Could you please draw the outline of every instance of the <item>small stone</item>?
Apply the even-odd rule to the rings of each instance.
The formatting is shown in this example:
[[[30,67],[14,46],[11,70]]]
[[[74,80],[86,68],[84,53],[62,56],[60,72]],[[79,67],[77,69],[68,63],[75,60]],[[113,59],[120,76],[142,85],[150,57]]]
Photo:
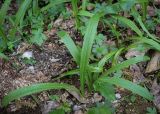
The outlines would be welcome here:
[[[77,111],[81,109],[83,107],[76,105],[73,106],[73,111]]]
[[[29,59],[33,57],[33,52],[31,51],[27,51],[23,53],[22,58],[28,58]]]
[[[42,114],[48,114],[51,110],[55,109],[61,105],[57,102],[55,101],[48,101],[44,103],[41,105],[41,108]]]
[[[74,114],[85,114],[80,110],[76,111],[75,110]]]
[[[56,62],[60,60],[61,59],[56,59],[53,57],[49,59],[51,62]]]
[[[115,95],[117,99],[121,99],[121,95],[118,93],[116,94]]]
[[[29,66],[27,70],[29,72],[34,74],[35,72],[34,66]]]
[[[94,97],[94,102],[98,102],[102,100],[102,96],[97,93],[95,93],[93,97]]]

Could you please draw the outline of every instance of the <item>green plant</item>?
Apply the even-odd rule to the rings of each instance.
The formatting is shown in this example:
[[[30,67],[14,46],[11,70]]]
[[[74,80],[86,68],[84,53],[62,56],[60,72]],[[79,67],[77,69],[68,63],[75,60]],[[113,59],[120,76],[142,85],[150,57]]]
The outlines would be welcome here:
[[[95,42],[94,42],[92,51],[94,55],[98,58],[100,58],[105,55],[108,51],[108,48],[105,44],[105,40],[106,40],[104,35],[102,34],[98,34],[95,39]]]
[[[69,84],[57,83],[39,83],[41,84],[37,84],[21,88],[11,92],[6,96],[4,98],[2,101],[2,105],[3,107],[8,105],[9,103],[10,102],[14,100],[18,99],[27,95],[29,95],[44,91],[54,89],[63,89],[79,92],[79,90],[78,90],[73,86],[67,85]]]
[[[61,38],[61,42],[63,42],[70,52],[77,65],[76,69],[69,71],[61,75],[61,77],[78,74],[80,75],[80,88],[82,95],[84,95],[85,89],[85,85],[87,85],[90,92],[95,91],[99,91],[103,97],[104,95],[105,100],[110,102],[115,100],[115,86],[122,87],[151,101],[153,100],[153,96],[149,92],[147,89],[128,80],[123,79],[123,76],[119,75],[122,70],[130,66],[139,62],[149,60],[149,57],[145,56],[139,56],[128,59],[121,62],[117,61],[120,54],[128,50],[128,49],[135,48],[138,44],[142,45],[146,44],[149,49],[153,48],[159,51],[160,49],[159,41],[156,37],[149,33],[149,32],[144,25],[140,15],[136,13],[135,9],[133,8],[136,3],[140,3],[144,5],[143,12],[143,17],[146,17],[146,4],[145,6],[147,0],[137,1],[139,0],[133,0],[129,1],[125,0],[121,0],[115,4],[111,4],[113,0],[110,0],[110,5],[103,4],[104,6],[100,8],[100,4],[96,6],[95,10],[91,12],[85,11],[86,7],[87,0],[83,1],[82,10],[78,11],[78,0],[72,0],[73,10],[76,21],[77,27],[79,27],[79,16],[85,17],[86,21],[90,18],[85,29],[83,40],[83,46],[76,45],[70,36],[64,31],[60,31],[57,35]],[[103,40],[100,40],[97,34],[97,28],[101,17],[103,23],[103,19],[108,26],[112,29],[114,34],[118,29],[114,29],[113,23],[118,26],[118,24],[125,25],[120,27],[129,28],[136,33],[133,37],[128,40],[135,42],[131,45],[127,44],[129,45],[120,48],[114,51],[105,51],[105,53],[100,53],[101,57],[99,57],[99,61],[92,59],[92,51],[95,44],[101,45]],[[21,97],[39,92],[46,90],[55,89],[60,89],[73,90],[79,93],[79,92],[76,88],[72,86],[67,84],[53,83],[44,83],[30,86],[19,89],[9,93],[2,101],[2,106],[6,106],[10,102]],[[128,11],[132,9],[134,17],[138,16],[136,20],[141,28],[141,29],[131,20],[125,17],[117,15],[121,11]],[[89,110],[88,114],[97,112],[100,113],[112,113],[111,109],[106,110],[106,106],[101,106],[97,108],[93,108]],[[70,0],[56,1],[55,3],[51,3],[41,9],[40,11],[43,12],[55,5],[66,2]],[[111,67],[107,69],[105,68],[105,64],[112,61]],[[118,40],[120,38],[120,34],[116,34]],[[111,20],[109,21],[104,19],[105,16],[109,16],[106,18]],[[42,40],[38,44],[42,44],[43,36],[42,34]],[[58,109],[57,112],[56,111],[53,113],[60,113]],[[98,41],[96,41],[97,35],[98,37]],[[64,110],[60,112],[64,114]],[[101,35],[100,38],[104,39]],[[36,41],[38,37],[35,37]],[[41,29],[40,33],[43,31]],[[130,2],[133,1],[133,3]]]
[[[11,45],[16,43],[18,41],[16,36],[15,36],[17,31],[19,31],[21,34],[21,31],[19,27],[20,22],[22,21],[26,12],[26,11],[31,3],[33,1],[31,0],[24,0],[20,6],[20,7],[16,14],[14,19],[10,17],[7,17],[7,13],[9,6],[11,2],[11,0],[5,0],[5,1],[1,8],[0,12],[4,12],[0,14],[0,21],[1,19],[0,23],[1,27],[0,25],[0,44],[4,47],[0,47],[0,50],[1,52],[7,49],[7,45],[8,46],[12,49],[12,46]],[[4,21],[5,20],[7,19],[5,18],[9,19],[9,20],[11,23],[12,27],[10,27],[9,31],[6,35],[6,31],[7,31],[4,24],[5,24]]]
[[[154,108],[148,107],[147,110],[147,114],[157,114],[156,108]]]
[[[31,65],[32,65],[36,64],[36,60],[35,62],[34,58],[29,58],[31,59],[25,58],[21,60],[26,64]]]

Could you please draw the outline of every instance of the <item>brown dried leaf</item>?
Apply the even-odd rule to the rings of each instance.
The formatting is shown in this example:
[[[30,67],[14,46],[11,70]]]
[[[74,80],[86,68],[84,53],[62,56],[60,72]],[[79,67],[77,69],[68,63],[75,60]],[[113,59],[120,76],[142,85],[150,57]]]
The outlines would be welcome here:
[[[132,49],[128,50],[128,51],[125,56],[128,60],[129,59],[133,57],[142,56],[146,53],[145,52],[141,52],[135,49]],[[147,51],[147,50],[146,49],[146,51]]]
[[[156,71],[160,69],[160,52],[155,52],[152,58],[148,64],[146,69],[145,73],[150,73]]]
[[[75,110],[74,114],[85,114],[80,110],[76,111]]]
[[[138,82],[139,83],[144,81],[145,79],[145,78],[139,66],[137,65],[131,65],[130,68],[133,78],[133,82],[137,82],[136,83]]]
[[[160,24],[157,24],[156,27],[156,36],[159,37],[160,37]]]
[[[153,16],[155,16],[155,9],[153,7],[149,6],[147,8],[148,15],[152,17]]]
[[[88,103],[90,102],[81,95],[79,93],[75,91],[67,90],[70,94],[74,96],[80,103]]]
[[[44,103],[41,105],[41,108],[42,114],[47,114],[52,110],[57,108],[61,105],[56,101],[48,101]]]
[[[160,5],[160,0],[154,0],[154,2],[156,5]]]
[[[151,88],[151,92],[154,96],[154,101],[153,101],[158,110],[160,111],[160,86],[157,82],[157,79],[155,79],[153,83]]]

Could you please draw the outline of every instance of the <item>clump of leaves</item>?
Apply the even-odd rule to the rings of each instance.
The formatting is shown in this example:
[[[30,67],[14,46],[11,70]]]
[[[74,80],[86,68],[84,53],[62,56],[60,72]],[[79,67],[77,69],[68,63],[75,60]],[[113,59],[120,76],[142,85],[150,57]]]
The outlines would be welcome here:
[[[154,107],[155,108],[148,107],[147,110],[147,114],[157,114],[156,108]]]
[[[23,58],[22,60],[24,64],[31,65],[35,65],[36,63],[35,59],[33,58]]]
[[[94,42],[92,51],[94,55],[98,58],[100,58],[106,54],[107,52],[108,54],[108,48],[106,44],[105,43],[106,38],[105,37],[103,34],[98,34],[95,39],[95,44]]]

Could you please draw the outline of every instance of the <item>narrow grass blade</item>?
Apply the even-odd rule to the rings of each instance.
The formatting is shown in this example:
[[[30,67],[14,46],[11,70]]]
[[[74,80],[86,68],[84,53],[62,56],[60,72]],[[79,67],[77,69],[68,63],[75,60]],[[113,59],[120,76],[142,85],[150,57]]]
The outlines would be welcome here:
[[[77,30],[80,26],[80,22],[78,16],[78,7],[77,3],[78,5],[78,0],[71,0],[73,12],[74,18],[75,16],[76,24],[76,25]]]
[[[141,3],[142,7],[143,19],[144,22],[146,19],[147,13],[147,9],[148,3],[144,2],[145,3]]]
[[[124,17],[118,16],[112,16],[117,19],[128,26],[129,27],[140,36],[143,36],[143,34],[133,21],[130,20]]]
[[[31,4],[32,2],[32,0],[24,0],[21,4],[19,9],[18,10],[17,14],[16,12],[15,20],[13,22],[14,27],[11,29],[10,29],[9,33],[9,37],[13,40],[15,36],[17,29],[18,31],[18,26],[20,23],[20,21],[21,23],[25,15],[27,10]]]
[[[136,84],[132,82],[121,78],[115,77],[102,77],[98,80],[97,81],[97,82],[102,83],[108,83],[113,84],[117,86],[119,86],[128,90],[132,91],[132,92],[141,96],[151,101],[153,100],[153,96],[151,94],[147,89]]]
[[[33,9],[33,14],[36,15],[39,13],[39,9],[38,0],[33,0],[33,4],[32,11]]]
[[[9,58],[4,54],[0,52],[0,58],[7,60],[9,60]]]
[[[59,41],[63,42],[70,52],[74,59],[79,66],[80,62],[80,53],[81,53],[77,47],[74,42],[70,37],[65,31],[60,31],[59,33],[58,31],[58,36],[62,39]]]
[[[22,19],[23,21],[24,16],[32,1],[33,0],[24,0],[24,1],[21,5],[17,13],[16,14],[15,25],[18,26],[18,24],[19,24]]]
[[[125,48],[120,48],[116,53],[114,56],[112,63],[112,66],[116,66],[114,65],[118,64],[118,58],[124,49]]]
[[[67,76],[77,76],[77,73],[78,75],[80,71],[78,70],[80,69],[74,69],[76,70],[71,70],[61,74],[61,75],[56,78],[53,79],[53,81],[55,81],[59,79],[63,78]]]
[[[78,15],[82,16],[91,17],[95,14],[88,12],[89,11],[80,10],[78,13]]]
[[[148,31],[145,26],[143,22],[142,21],[140,14],[137,18],[136,16],[138,22],[143,30],[144,31],[146,32],[149,37],[156,41],[160,43],[160,40],[159,40]]]
[[[95,37],[97,32],[97,28],[98,24],[101,14],[97,14],[93,16],[89,21],[87,27],[86,33],[85,33],[83,45],[81,54],[80,69],[80,76],[81,90],[83,94],[84,92],[85,78],[87,75],[87,68],[89,65],[89,60],[91,52],[92,46],[94,42]]]
[[[0,36],[2,39],[3,40],[1,45],[3,45],[3,49],[5,49],[7,46],[7,38],[1,26],[0,27]]]
[[[85,10],[86,8],[86,7],[88,0],[82,0],[82,10]]]
[[[5,19],[9,6],[11,2],[11,0],[5,0],[5,1],[2,5],[1,9],[0,10],[0,25],[2,25]]]
[[[132,39],[135,39],[139,42],[141,42],[149,45],[155,49],[159,51],[160,51],[160,44],[155,41],[155,40],[144,37],[139,37],[135,38]]]
[[[99,61],[98,66],[98,67],[103,68],[105,64],[117,51],[112,51],[114,52],[111,52],[107,54]]]
[[[56,89],[64,89],[78,92],[79,94],[79,90],[78,90],[73,86],[67,84],[61,83],[40,83],[38,84],[37,84],[21,88],[13,91],[8,94],[8,95],[3,98],[2,102],[2,106],[4,107],[8,105],[11,101],[18,99],[25,96],[33,94],[47,90]]]
[[[70,2],[72,0],[53,0],[55,1],[48,4],[48,5],[43,7],[42,9],[41,7],[41,12],[43,12],[49,9],[50,8],[54,7],[56,5],[61,4],[66,2]]]
[[[106,76],[106,75],[116,72],[114,71],[118,71],[128,67],[131,65],[135,64],[142,61],[146,61],[149,60],[149,57],[145,56],[137,56],[139,57],[135,57],[127,60],[114,66],[109,69],[106,73],[102,74],[102,76]]]

